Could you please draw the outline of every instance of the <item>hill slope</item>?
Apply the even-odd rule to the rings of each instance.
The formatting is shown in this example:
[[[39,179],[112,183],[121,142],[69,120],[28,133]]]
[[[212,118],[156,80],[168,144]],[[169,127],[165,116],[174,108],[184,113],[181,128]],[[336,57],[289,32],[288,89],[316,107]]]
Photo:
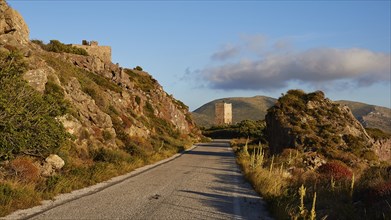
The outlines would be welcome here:
[[[377,128],[386,132],[391,133],[391,109],[384,107],[366,104],[364,103],[342,100],[336,102],[340,104],[348,106],[352,111],[353,115],[362,123],[364,127]]]
[[[237,97],[218,99],[210,102],[193,111],[192,115],[197,125],[206,127],[213,125],[214,120],[215,108],[215,103],[222,102],[232,103],[233,109],[233,123],[237,123],[241,121],[246,119],[255,120],[263,120],[267,112],[267,109],[274,105],[276,99],[264,96],[255,96],[253,97]]]
[[[253,97],[244,97],[226,98],[215,100],[205,104],[191,113],[197,125],[207,127],[213,125],[214,119],[214,107],[215,103],[224,101],[233,104],[233,123],[236,123],[246,119],[255,120],[260,120],[264,119],[267,112],[267,109],[273,106],[277,100],[273,98],[264,96],[257,96]],[[353,114],[360,122],[364,127],[377,128],[389,133],[391,133],[391,109],[383,107],[357,102],[341,100],[342,101],[334,101],[337,103],[348,106],[351,110]]]

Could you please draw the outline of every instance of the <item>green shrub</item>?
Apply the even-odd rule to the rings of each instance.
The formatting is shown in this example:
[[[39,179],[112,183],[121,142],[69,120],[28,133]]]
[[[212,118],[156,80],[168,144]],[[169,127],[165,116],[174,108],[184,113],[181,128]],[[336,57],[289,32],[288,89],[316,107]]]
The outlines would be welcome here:
[[[213,126],[209,128],[202,131],[203,135],[204,135],[211,138],[248,138],[246,137],[254,138],[258,140],[263,140],[264,138],[264,132],[266,125],[265,121],[263,120],[254,121],[252,120],[245,120],[233,125],[225,125]]]
[[[129,69],[125,69],[125,72],[129,75],[129,79],[134,82],[136,87],[139,88],[145,92],[150,92],[156,87],[157,83],[157,82],[151,75],[144,73],[137,73]]]
[[[88,52],[84,49],[75,47],[71,45],[68,45],[64,44],[57,40],[49,40],[51,41],[47,44],[44,44],[42,41],[38,40],[33,40],[32,42],[38,45],[43,49],[47,51],[59,53],[63,52],[68,53],[76,54],[86,56],[88,56]]]
[[[143,71],[143,68],[139,66],[136,66],[134,69],[134,70]]]
[[[136,95],[135,100],[138,105],[140,105],[141,101],[141,99],[138,95],[137,97]]]
[[[55,86],[49,85],[48,90],[54,90],[42,95],[27,84],[21,77],[25,69],[25,65],[22,56],[12,52],[10,53],[1,53],[0,74],[0,160],[11,158],[18,154],[24,153],[39,156],[47,155],[61,146],[68,137],[64,127],[54,118],[65,111],[66,107],[60,103],[66,102],[61,99],[61,94],[54,91]]]
[[[53,107],[50,112],[50,116],[55,117],[59,115],[63,115],[69,112],[70,104],[69,102],[64,99],[64,92],[62,88],[58,85],[52,81],[48,81],[45,86],[44,99],[47,103]]]
[[[110,131],[104,130],[102,135],[104,140],[107,141],[112,140],[113,139],[113,135],[109,132]]]
[[[5,205],[9,204],[12,199],[14,196],[14,192],[12,188],[9,184],[0,183],[0,205]]]

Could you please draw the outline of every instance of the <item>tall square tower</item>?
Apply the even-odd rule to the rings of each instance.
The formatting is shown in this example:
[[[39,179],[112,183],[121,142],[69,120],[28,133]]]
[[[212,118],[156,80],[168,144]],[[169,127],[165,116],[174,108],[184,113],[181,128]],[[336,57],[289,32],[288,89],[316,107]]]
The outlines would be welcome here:
[[[232,104],[230,103],[221,102],[215,104],[215,124],[218,125],[228,124],[232,124]]]

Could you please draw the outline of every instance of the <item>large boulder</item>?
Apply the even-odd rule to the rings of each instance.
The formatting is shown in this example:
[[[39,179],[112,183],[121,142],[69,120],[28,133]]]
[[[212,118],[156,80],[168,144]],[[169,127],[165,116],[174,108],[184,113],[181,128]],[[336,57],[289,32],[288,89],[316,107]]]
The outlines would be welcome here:
[[[373,141],[368,135],[363,127],[353,115],[349,108],[333,102],[325,97],[322,91],[307,94],[300,90],[290,90],[287,94],[279,98],[277,103],[273,107],[269,109],[266,116],[267,130],[266,129],[270,147],[271,153],[280,153],[286,148],[293,148],[305,151],[329,151],[338,150],[347,151],[359,154],[369,149],[372,145]]]
[[[0,0],[0,45],[8,45],[17,46],[24,45],[28,44],[29,40],[29,29],[22,16],[8,5],[5,0]]]
[[[41,175],[45,177],[48,177],[53,175],[65,165],[65,163],[63,159],[57,155],[55,154],[50,154],[45,160],[41,168]]]

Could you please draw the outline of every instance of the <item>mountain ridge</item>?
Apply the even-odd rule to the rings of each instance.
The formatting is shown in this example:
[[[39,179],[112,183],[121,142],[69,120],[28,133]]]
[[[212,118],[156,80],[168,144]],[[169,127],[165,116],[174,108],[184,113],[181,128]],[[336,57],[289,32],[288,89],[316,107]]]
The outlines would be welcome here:
[[[192,115],[197,125],[204,127],[212,126],[214,121],[214,105],[215,103],[224,101],[233,103],[233,124],[247,119],[252,120],[263,120],[267,112],[267,109],[273,106],[277,101],[277,99],[272,97],[258,95],[251,97],[230,97],[217,99],[209,102],[203,105],[192,112]],[[386,107],[373,105],[360,102],[345,100],[337,100],[336,103],[348,106],[351,110],[356,119],[358,119],[364,127],[377,128],[391,134],[391,109]]]

